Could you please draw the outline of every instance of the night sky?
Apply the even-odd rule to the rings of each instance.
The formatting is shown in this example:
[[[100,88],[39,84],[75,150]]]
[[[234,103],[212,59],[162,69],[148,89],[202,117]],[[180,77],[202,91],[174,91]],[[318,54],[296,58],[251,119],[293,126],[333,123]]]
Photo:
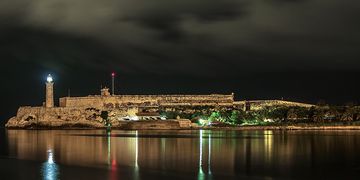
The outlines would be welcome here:
[[[99,94],[100,86],[110,86],[110,75],[113,70],[117,73],[116,86],[117,94],[184,94],[235,93],[237,99],[283,99],[314,103],[323,100],[328,103],[339,104],[350,102],[360,102],[360,88],[358,78],[360,74],[360,4],[359,0],[185,0],[11,0],[0,0],[0,11],[1,107],[0,114],[0,121],[16,114],[17,107],[24,105],[41,105],[44,98],[44,84],[47,74],[52,73],[55,79],[55,98],[67,96],[69,88],[72,96],[84,96],[90,94]]]

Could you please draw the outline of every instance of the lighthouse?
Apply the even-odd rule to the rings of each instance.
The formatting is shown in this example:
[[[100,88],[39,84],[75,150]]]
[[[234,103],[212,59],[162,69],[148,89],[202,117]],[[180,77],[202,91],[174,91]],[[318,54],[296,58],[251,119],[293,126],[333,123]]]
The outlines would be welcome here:
[[[53,88],[54,82],[53,84],[53,79],[50,73],[47,77],[46,86],[46,97],[45,106],[46,108],[50,108],[54,107],[54,101]]]

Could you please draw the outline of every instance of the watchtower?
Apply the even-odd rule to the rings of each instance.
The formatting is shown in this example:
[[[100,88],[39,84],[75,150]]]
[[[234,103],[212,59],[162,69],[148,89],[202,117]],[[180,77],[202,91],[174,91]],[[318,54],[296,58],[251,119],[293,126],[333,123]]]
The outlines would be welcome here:
[[[46,92],[45,107],[50,108],[54,107],[54,101],[53,86],[54,84],[53,79],[50,73],[47,77],[46,86]]]
[[[109,88],[105,87],[106,88],[102,88],[101,91],[101,96],[110,96],[111,95],[109,91]]]

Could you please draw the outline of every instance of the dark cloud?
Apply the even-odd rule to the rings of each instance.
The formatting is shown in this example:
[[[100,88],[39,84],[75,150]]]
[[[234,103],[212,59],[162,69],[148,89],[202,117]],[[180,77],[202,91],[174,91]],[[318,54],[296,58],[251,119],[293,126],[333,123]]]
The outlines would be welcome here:
[[[42,29],[30,28],[19,26],[21,27],[4,28],[0,30],[0,44],[1,48],[0,55],[2,59],[20,63],[29,63],[37,64],[43,68],[47,68],[59,73],[63,73],[74,68],[97,69],[104,70],[102,69],[107,69],[112,66],[111,62],[117,61],[122,66],[122,71],[129,72],[136,71],[137,69],[129,63],[125,62],[119,62],[122,57],[106,45],[98,41],[84,37],[75,36],[65,33],[56,33],[47,31]]]
[[[137,13],[131,13],[127,14],[119,20],[131,23],[136,23],[142,26],[154,29],[160,32],[162,40],[177,40],[180,38],[186,38],[184,33],[180,26],[182,22],[187,20],[187,18],[192,18],[210,23],[213,21],[229,20],[230,19],[236,18],[244,14],[244,9],[245,5],[244,1],[235,1],[231,0],[217,1],[211,0],[206,2],[196,1],[190,1],[187,0],[183,1],[174,2],[166,1],[157,1],[155,4],[159,6],[149,6],[152,8],[144,8],[143,12]],[[137,4],[133,4],[136,6]]]
[[[315,59],[326,59],[328,51],[334,53],[336,58],[349,56],[358,57],[357,49],[359,41],[359,28],[354,17],[359,14],[356,8],[359,2],[351,0],[346,3],[335,0],[273,0],[269,1],[259,0],[226,0],[222,1],[212,0],[206,2],[189,0],[177,1],[158,0],[154,2],[125,0],[121,1],[70,0],[54,1],[37,0],[27,1],[7,1],[2,1],[2,19],[10,22],[9,18],[15,18],[15,22],[31,28],[40,28],[57,33],[90,38],[104,43],[126,61],[134,61],[133,64],[143,65],[153,61],[161,62],[156,72],[171,64],[185,65],[192,61],[197,66],[210,62],[217,65],[226,62],[230,64],[240,63],[246,66],[252,67],[248,60],[257,57],[248,57],[240,54],[245,51],[256,52],[253,54],[276,55],[261,58],[268,60],[260,62],[265,66],[258,65],[260,69],[266,68],[272,61],[288,55],[288,59],[281,62],[284,67],[290,66],[294,63],[292,59],[307,58],[295,63],[311,66]],[[344,64],[344,68],[354,67],[353,60],[346,58]],[[109,59],[106,64],[113,64],[117,61]],[[336,63],[328,62],[329,66],[338,67]],[[193,69],[183,73],[194,73]],[[183,72],[183,68],[177,71]]]
[[[272,98],[287,94],[289,98],[307,99],[316,101],[316,98],[336,99],[340,102],[360,98],[356,93],[360,88],[352,85],[346,96],[337,97],[335,92],[346,92],[347,84],[353,84],[360,71],[360,26],[358,22],[360,1],[356,0],[267,0],[160,0],[153,1],[143,0],[25,0],[1,0],[0,5],[0,58],[5,68],[2,72],[1,80],[21,89],[15,81],[19,75],[7,79],[9,74],[23,72],[36,75],[23,79],[27,82],[34,82],[48,72],[55,72],[65,83],[58,88],[65,91],[70,87],[80,95],[96,93],[100,84],[108,78],[105,73],[114,70],[120,73],[124,92],[138,93],[148,88],[147,93],[172,92],[226,92],[230,89],[235,92],[241,94],[240,98]],[[336,82],[330,86],[331,81],[320,81],[327,78],[326,74]],[[21,101],[21,104],[39,99],[39,95],[27,101]],[[21,99],[30,96],[35,92],[30,90]],[[9,96],[18,97],[10,90],[6,90]],[[321,92],[329,91],[323,98]],[[37,88],[42,89],[42,84]]]
[[[259,0],[226,0],[222,1],[212,0],[206,2],[190,0],[174,1],[160,0],[153,2],[146,1],[114,0],[105,1],[87,0],[58,0],[50,1],[40,0],[24,1],[20,0],[14,1],[4,0],[1,5],[0,18],[4,28],[12,25],[35,29],[40,29],[44,33],[52,32],[60,38],[67,36],[90,39],[99,44],[99,49],[108,49],[103,55],[110,54],[111,58],[104,58],[100,66],[97,59],[81,56],[76,61],[80,64],[95,68],[100,67],[104,68],[115,65],[131,64],[136,69],[145,69],[150,73],[180,73],[204,76],[212,76],[207,69],[218,68],[223,76],[233,76],[237,65],[241,65],[246,70],[253,71],[258,68],[261,72],[271,66],[275,69],[294,68],[294,64],[302,64],[298,69],[319,68],[326,62],[325,68],[359,69],[356,59],[360,56],[357,50],[360,42],[359,27],[355,17],[359,14],[356,8],[359,3],[355,0],[351,0],[346,3],[334,0],[273,0],[269,1]],[[48,54],[55,56],[64,56],[72,53],[50,50]],[[81,49],[84,45],[74,38],[67,43],[74,42],[74,50]],[[45,49],[53,47],[46,41],[40,41],[37,45]],[[58,64],[72,64],[65,58],[61,58],[65,60],[57,60]],[[32,41],[31,34],[24,34],[28,37],[20,36],[26,41]],[[195,69],[186,67],[190,62]],[[22,45],[33,45],[26,42]],[[208,67],[203,70],[202,66]],[[274,66],[275,61],[278,65]]]

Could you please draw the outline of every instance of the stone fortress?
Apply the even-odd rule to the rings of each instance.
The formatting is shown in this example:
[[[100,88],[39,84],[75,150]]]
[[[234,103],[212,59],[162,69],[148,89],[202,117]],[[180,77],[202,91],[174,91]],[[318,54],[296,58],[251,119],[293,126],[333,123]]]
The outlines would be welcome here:
[[[279,100],[249,101],[234,101],[234,93],[227,95],[222,94],[200,95],[120,95],[110,94],[109,89],[105,88],[101,89],[100,95],[96,95],[81,97],[63,97],[59,99],[59,107],[54,107],[54,84],[52,76],[48,75],[46,85],[46,94],[45,101],[41,107],[31,107],[27,106],[19,108],[16,116],[10,119],[6,125],[9,128],[24,128],[37,126],[44,127],[92,127],[99,128],[104,127],[104,120],[100,115],[105,111],[108,113],[108,117],[113,127],[122,127],[132,120],[154,120],[154,122],[165,119],[158,114],[159,109],[177,109],[175,108],[189,109],[197,107],[230,108],[242,109],[246,111],[259,109],[265,106],[274,105],[295,106],[310,107],[314,105]],[[181,127],[190,127],[190,121],[174,120],[168,120],[168,126]],[[162,128],[154,124],[150,125],[157,128]]]
[[[134,107],[145,107],[174,106],[233,106],[234,102],[234,94],[228,95],[213,94],[211,95],[109,95],[103,94],[99,96],[75,97],[64,97],[59,99],[60,107],[90,107],[104,109],[114,109]],[[103,89],[101,90],[107,92],[109,89]]]

